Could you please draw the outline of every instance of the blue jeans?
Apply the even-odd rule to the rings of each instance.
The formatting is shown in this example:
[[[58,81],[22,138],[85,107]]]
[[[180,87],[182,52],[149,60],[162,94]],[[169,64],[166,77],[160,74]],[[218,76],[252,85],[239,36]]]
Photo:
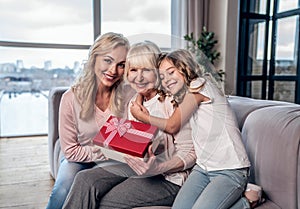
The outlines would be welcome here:
[[[241,198],[248,180],[248,169],[238,169],[228,170],[210,171],[208,172],[201,168],[196,164],[192,171],[187,180],[182,187],[179,192],[175,200],[172,209],[191,209],[189,208],[197,209],[226,209],[231,208],[231,206],[235,204],[244,205],[245,201]]]
[[[64,158],[63,158],[60,165],[55,183],[50,196],[48,204],[46,208],[49,209],[61,209],[68,194],[76,174],[80,171],[86,169],[93,168],[96,164],[93,162],[89,163],[69,162]]]

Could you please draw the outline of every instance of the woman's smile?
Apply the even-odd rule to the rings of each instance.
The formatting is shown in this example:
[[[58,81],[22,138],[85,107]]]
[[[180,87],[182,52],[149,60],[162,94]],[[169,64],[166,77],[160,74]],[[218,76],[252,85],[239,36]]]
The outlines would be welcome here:
[[[108,73],[104,72],[103,74],[107,80],[112,81],[116,78],[117,78],[119,77],[115,75],[111,75]]]
[[[145,88],[149,83],[148,82],[146,83],[135,83],[137,87],[141,88]]]

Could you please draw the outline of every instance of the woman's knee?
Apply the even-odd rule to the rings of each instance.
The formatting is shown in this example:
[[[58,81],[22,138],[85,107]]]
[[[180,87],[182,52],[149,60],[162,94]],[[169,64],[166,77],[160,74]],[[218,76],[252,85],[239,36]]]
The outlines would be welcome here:
[[[79,184],[91,186],[94,185],[97,180],[101,175],[99,174],[98,176],[97,172],[94,171],[98,169],[85,169],[87,170],[83,170],[77,173],[75,177],[73,185],[74,184]]]

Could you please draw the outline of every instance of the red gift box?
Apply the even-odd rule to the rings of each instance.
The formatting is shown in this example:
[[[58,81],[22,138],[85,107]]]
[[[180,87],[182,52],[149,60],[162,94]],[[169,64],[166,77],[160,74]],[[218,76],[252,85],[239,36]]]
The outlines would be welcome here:
[[[104,126],[100,130],[93,140],[94,144],[98,145],[106,149],[110,149],[110,154],[112,150],[120,152],[134,156],[143,158],[147,152],[148,147],[151,143],[155,136],[158,130],[158,128],[149,124],[145,124],[140,122],[133,121],[122,118],[118,118],[113,116],[110,116]]]

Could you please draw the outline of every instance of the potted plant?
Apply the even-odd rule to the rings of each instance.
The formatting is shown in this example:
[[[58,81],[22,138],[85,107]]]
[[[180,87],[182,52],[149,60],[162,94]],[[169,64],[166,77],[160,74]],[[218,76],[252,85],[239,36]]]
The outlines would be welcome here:
[[[189,34],[185,35],[183,39],[187,41],[187,49],[191,51],[192,53],[196,55],[196,58],[199,63],[200,64],[206,67],[206,69],[210,69],[212,72],[210,72],[215,78],[217,81],[221,81],[221,83],[224,79],[224,74],[225,74],[223,70],[213,71],[211,67],[207,66],[210,64],[214,65],[216,61],[220,58],[221,54],[215,48],[215,47],[218,42],[219,41],[215,39],[215,33],[213,32],[207,31],[206,27],[204,26],[201,33],[199,38],[195,39],[193,32],[189,35]],[[204,63],[207,59],[211,62],[209,63]],[[206,59],[203,59],[203,53],[206,57]]]

